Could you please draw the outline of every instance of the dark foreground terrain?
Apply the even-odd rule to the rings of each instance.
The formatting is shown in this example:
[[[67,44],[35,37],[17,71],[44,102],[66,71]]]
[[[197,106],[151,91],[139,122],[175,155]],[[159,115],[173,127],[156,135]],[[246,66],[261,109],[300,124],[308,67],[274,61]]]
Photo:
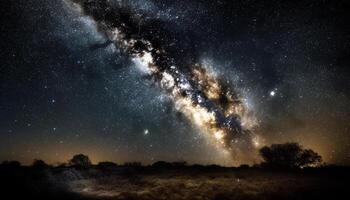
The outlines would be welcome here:
[[[119,166],[118,167],[81,169],[72,168],[52,168],[38,169],[27,167],[9,167],[1,169],[1,187],[2,199],[14,199],[20,197],[24,199],[118,199],[200,199],[216,199],[220,200],[231,199],[333,199],[342,195],[348,196],[350,192],[349,168],[333,167],[315,169],[293,170],[280,170],[253,168],[223,168],[215,166],[205,167],[201,166],[181,167],[147,167]]]

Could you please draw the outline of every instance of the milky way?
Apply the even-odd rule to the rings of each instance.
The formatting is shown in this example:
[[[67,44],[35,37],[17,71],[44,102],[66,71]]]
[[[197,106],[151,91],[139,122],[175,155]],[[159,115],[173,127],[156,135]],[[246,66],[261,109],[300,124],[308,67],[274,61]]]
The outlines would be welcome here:
[[[193,124],[211,141],[221,148],[223,152],[231,154],[232,158],[236,158],[241,154],[247,155],[254,146],[252,141],[253,135],[251,129],[256,125],[256,121],[251,113],[242,102],[241,98],[234,87],[220,78],[212,71],[210,66],[206,66],[198,61],[196,49],[186,47],[186,44],[180,42],[179,38],[164,27],[165,22],[154,18],[148,17],[147,13],[135,12],[125,2],[121,1],[112,2],[105,1],[77,0],[73,2],[78,4],[83,14],[90,17],[96,22],[98,30],[105,35],[108,41],[99,45],[95,45],[95,48],[102,48],[112,43],[125,52],[141,71],[145,73],[149,79],[153,80],[166,94],[172,101],[177,111],[181,113]]]
[[[349,78],[350,74],[349,30],[347,20],[349,16],[349,4],[347,0],[331,1],[304,0],[297,3],[292,1],[198,0],[115,0],[102,1],[41,0],[5,0],[0,3],[2,24],[1,28],[0,75],[0,160],[17,160],[29,165],[34,158],[42,159],[49,163],[65,162],[75,154],[82,153],[89,155],[94,163],[108,160],[118,163],[137,161],[150,164],[158,160],[171,161],[185,160],[190,163],[233,165],[259,163],[258,149],[265,145],[289,142],[296,142],[319,153],[327,163],[349,164],[350,96]]]

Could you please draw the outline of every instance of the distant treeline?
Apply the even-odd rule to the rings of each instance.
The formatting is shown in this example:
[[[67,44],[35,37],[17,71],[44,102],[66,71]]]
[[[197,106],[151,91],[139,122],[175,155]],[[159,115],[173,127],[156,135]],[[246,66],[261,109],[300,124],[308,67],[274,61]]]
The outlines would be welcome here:
[[[326,166],[322,161],[321,156],[317,154],[317,153],[310,149],[303,149],[302,146],[297,143],[287,143],[283,144],[274,144],[270,146],[265,146],[260,149],[260,154],[262,158],[262,162],[258,164],[251,166],[244,164],[237,168],[288,168],[293,169],[311,167],[322,167]],[[41,169],[45,169],[54,167],[57,168],[62,168],[71,167],[79,169],[87,169],[94,168],[107,169],[111,169],[119,166],[132,167],[141,167],[143,166],[141,162],[127,162],[121,165],[108,161],[99,162],[97,165],[93,165],[88,155],[81,154],[77,154],[72,157],[67,163],[64,163],[54,166],[48,164],[44,161],[39,159],[35,159],[31,165],[32,168]],[[170,162],[162,161],[158,161],[148,166],[161,168],[196,167],[201,167],[218,168],[223,167],[218,165],[209,165],[205,166],[196,164],[190,166],[186,161]],[[12,168],[20,167],[21,163],[17,161],[5,161],[0,164],[1,167]]]

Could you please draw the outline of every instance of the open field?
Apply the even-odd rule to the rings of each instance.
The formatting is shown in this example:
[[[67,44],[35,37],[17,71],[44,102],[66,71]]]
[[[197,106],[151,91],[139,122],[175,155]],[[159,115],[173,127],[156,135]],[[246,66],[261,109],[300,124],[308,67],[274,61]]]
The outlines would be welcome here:
[[[349,175],[346,168],[322,169],[295,171],[283,171],[256,169],[221,168],[217,167],[211,168],[197,167],[163,168],[141,167],[118,167],[114,169],[100,169],[78,170],[72,168],[48,169],[39,171],[26,168],[14,170],[10,173],[6,173],[2,182],[5,194],[14,197],[33,197],[37,199],[43,199],[47,198],[56,199],[159,199],[173,200],[178,199],[248,199],[309,199],[332,198],[339,195],[349,193]]]

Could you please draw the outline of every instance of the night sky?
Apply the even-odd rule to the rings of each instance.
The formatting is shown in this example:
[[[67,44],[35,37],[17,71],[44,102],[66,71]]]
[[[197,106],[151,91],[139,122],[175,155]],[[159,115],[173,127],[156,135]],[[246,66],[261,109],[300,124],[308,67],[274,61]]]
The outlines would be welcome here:
[[[152,163],[159,160],[174,161],[184,160],[190,163],[233,165],[259,162],[257,151],[260,147],[274,143],[297,142],[320,153],[326,163],[350,165],[350,4],[346,1],[309,0],[305,1],[205,0],[53,0],[2,0],[0,10],[1,19],[0,48],[0,160],[18,160],[26,164],[31,163],[35,157],[51,163],[65,162],[76,153],[88,154],[94,163],[107,160],[116,162],[137,161]]]

